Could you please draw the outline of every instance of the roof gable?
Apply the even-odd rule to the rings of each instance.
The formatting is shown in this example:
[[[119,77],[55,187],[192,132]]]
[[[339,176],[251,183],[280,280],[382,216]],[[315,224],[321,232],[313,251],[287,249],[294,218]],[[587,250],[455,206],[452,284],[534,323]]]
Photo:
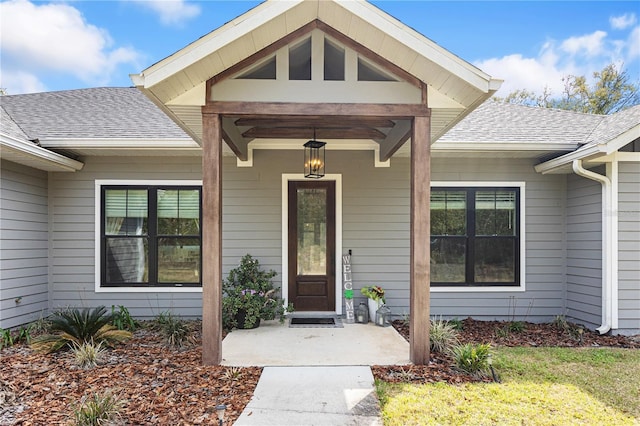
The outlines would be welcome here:
[[[349,47],[358,46],[358,52],[370,52],[371,58],[381,58],[392,67],[391,73],[419,88],[425,94],[417,99],[418,103],[426,101],[431,111],[431,138],[436,140],[465,115],[487,99],[498,89],[501,83],[365,1],[315,0],[283,1],[269,0],[136,75],[131,76],[134,83],[140,89],[199,143],[202,136],[202,127],[200,107],[204,105],[207,94],[206,82],[216,82],[255,63],[258,57],[265,58],[286,43],[316,28],[330,35]],[[310,103],[328,102],[325,98],[318,100],[311,96],[304,101]],[[415,103],[417,98],[405,97],[403,104]],[[295,91],[293,86],[287,90]]]
[[[417,32],[365,1],[305,0],[283,2],[270,0],[265,2],[171,55],[132,77],[136,85],[148,89],[155,87],[154,94],[160,101],[166,102],[200,84],[313,22],[318,20],[410,73],[436,90],[446,94],[458,102],[466,106],[470,105],[478,94],[497,90],[499,82],[477,68],[452,54]]]

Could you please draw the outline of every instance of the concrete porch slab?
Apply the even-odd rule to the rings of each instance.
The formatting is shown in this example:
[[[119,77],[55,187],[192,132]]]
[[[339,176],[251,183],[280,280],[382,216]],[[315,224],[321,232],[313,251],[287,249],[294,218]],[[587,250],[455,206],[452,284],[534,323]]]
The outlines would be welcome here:
[[[289,328],[287,319],[284,324],[274,321],[263,321],[258,328],[250,330],[235,330],[227,335],[222,343],[222,365],[233,366],[340,366],[401,365],[410,364],[408,342],[391,327],[379,327],[372,324],[344,324],[344,328]]]

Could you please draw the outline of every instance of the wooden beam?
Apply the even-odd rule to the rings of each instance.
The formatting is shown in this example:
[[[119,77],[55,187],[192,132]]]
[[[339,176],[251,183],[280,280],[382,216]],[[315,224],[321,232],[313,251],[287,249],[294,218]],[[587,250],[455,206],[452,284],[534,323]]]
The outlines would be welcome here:
[[[233,118],[223,117],[222,120],[222,130],[224,139],[229,147],[240,160],[247,161],[248,157],[248,145],[251,140],[244,137],[235,126]]]
[[[385,138],[380,144],[380,161],[386,161],[410,138],[412,129],[411,121],[407,120],[403,120],[397,122],[395,127],[387,134]]]
[[[346,35],[338,31],[332,27],[321,21],[318,21],[317,26],[318,28],[341,43],[357,52],[360,55],[366,58],[380,66],[387,71],[405,81],[418,88],[422,88],[423,82],[419,79],[402,68],[396,65],[369,49]]]
[[[212,101],[202,107],[203,114],[217,114],[236,117],[250,116],[285,120],[289,118],[311,117],[318,120],[324,117],[346,116],[350,119],[357,119],[361,117],[373,117],[391,119],[412,119],[417,116],[430,116],[430,109],[425,104],[380,104],[358,103],[298,103],[278,102],[274,103],[264,102],[218,101]]]
[[[430,117],[416,117],[413,122],[413,129],[411,147],[411,207],[410,220],[411,224],[410,239],[410,360],[417,365],[427,365],[429,361],[430,291],[430,147]]]
[[[314,129],[313,127],[301,128],[293,128],[288,126],[289,122],[285,122],[283,127],[275,128],[271,127],[267,128],[255,127],[244,132],[242,136],[248,138],[270,138],[293,139],[310,139],[314,137],[318,139],[383,139],[386,135],[382,132],[374,128],[332,128],[328,129],[324,128],[320,128]]]
[[[391,120],[374,117],[362,117],[357,119],[353,119],[346,117],[336,117],[306,118],[302,119],[290,118],[284,124],[282,118],[272,118],[248,117],[235,120],[235,125],[242,127],[281,127],[285,125],[288,127],[299,127],[334,128],[357,127],[361,127],[365,126],[370,127],[389,128],[394,127],[395,123]]]
[[[248,57],[235,64],[209,79],[206,86],[209,88],[219,82],[249,67],[274,53],[281,48],[286,46],[291,43],[309,33],[317,27],[319,21],[315,20],[306,24],[281,38]],[[211,99],[209,96],[207,99]]]
[[[202,292],[202,361],[204,365],[219,365],[222,360],[222,232],[222,129],[220,115],[203,113],[202,164],[202,216],[203,220],[202,227]]]

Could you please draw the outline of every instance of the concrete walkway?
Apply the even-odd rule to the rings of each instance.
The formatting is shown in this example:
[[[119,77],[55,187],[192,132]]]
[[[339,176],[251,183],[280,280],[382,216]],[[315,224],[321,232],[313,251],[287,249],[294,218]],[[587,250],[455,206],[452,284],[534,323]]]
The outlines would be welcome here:
[[[361,366],[320,366],[318,367],[265,367],[251,400],[234,425],[239,426],[266,425],[317,425],[336,426],[340,425],[369,426],[382,426],[378,400],[375,393],[373,376],[369,367]]]
[[[372,426],[382,425],[372,372],[369,365],[409,364],[409,343],[391,327],[382,328],[371,324],[343,324],[343,328],[293,328],[275,321],[266,321],[254,330],[235,330],[226,336],[222,343],[223,365],[236,366],[262,366],[264,369],[252,398],[234,425],[293,425],[297,426],[316,425],[337,426],[341,425]]]

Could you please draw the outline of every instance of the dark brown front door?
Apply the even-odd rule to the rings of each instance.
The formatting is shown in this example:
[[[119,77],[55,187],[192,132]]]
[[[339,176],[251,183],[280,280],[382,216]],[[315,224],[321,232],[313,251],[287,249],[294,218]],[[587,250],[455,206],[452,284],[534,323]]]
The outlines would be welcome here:
[[[335,311],[335,181],[290,181],[288,188],[288,227],[289,231],[288,248],[289,281],[288,286],[289,301],[292,302],[296,311]]]

